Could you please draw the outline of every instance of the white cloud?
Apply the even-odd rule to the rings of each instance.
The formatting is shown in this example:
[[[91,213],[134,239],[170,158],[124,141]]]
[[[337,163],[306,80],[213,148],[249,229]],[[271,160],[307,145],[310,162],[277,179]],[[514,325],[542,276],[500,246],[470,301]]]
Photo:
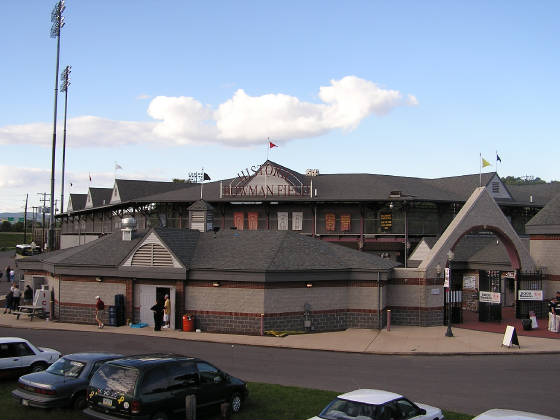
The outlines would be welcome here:
[[[370,81],[353,76],[347,76],[339,80],[331,80],[330,85],[320,87],[318,96],[322,103],[303,102],[296,97],[283,94],[267,94],[259,96],[250,96],[242,89],[237,90],[231,98],[214,109],[191,97],[172,97],[158,96],[150,101],[147,112],[155,121],[149,122],[118,121],[92,116],[85,116],[69,119],[68,124],[69,147],[111,147],[131,144],[160,143],[175,145],[198,143],[219,143],[234,146],[246,146],[260,143],[269,136],[281,141],[319,136],[335,129],[353,130],[366,118],[373,114],[382,116],[399,106],[414,106],[419,103],[413,95],[403,96],[399,91],[382,88]],[[32,123],[0,127],[0,144],[26,143],[50,146],[52,135],[52,125],[47,123]]]
[[[138,100],[142,100],[149,99],[153,96],[146,94],[143,93],[136,96],[137,101]]]

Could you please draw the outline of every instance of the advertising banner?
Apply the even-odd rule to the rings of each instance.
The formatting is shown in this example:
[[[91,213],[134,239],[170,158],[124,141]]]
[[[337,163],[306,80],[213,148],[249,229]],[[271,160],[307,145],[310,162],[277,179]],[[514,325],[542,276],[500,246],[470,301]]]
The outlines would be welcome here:
[[[518,290],[518,300],[535,301],[543,301],[543,290]]]

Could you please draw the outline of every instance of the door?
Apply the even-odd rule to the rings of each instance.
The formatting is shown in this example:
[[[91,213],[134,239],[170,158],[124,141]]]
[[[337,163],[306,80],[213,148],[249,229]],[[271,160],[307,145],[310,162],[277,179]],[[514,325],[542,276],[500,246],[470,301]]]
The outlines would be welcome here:
[[[502,317],[501,308],[502,310],[501,292],[502,288],[501,281],[501,275],[500,271],[494,270],[480,270],[479,275],[479,288],[480,292],[492,292],[497,294],[500,298],[500,302],[487,302],[479,301],[479,322],[497,321],[501,321]],[[482,300],[482,296],[478,299]]]
[[[153,313],[150,309],[155,303],[156,299],[156,290],[155,286],[151,285],[141,285],[139,290],[140,294],[140,322],[145,323],[153,327],[154,326]]]
[[[221,372],[216,367],[204,362],[197,362],[196,366],[199,373],[200,383],[200,390],[197,399],[197,406],[204,406],[216,404],[225,400],[226,398],[226,386],[224,378]]]

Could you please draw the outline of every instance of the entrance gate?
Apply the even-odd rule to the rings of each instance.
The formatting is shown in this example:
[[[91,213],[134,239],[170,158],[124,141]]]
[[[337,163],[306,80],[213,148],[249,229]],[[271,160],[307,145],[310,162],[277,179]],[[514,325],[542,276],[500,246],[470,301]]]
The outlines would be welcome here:
[[[502,321],[502,303],[501,294],[502,288],[500,271],[494,270],[479,270],[479,288],[480,292],[490,292],[494,294],[493,296],[499,296],[499,300],[495,299],[491,302],[484,302],[479,300],[479,322],[496,321]]]
[[[444,294],[444,323],[446,324],[448,319],[449,311],[451,315],[451,322],[454,324],[463,323],[462,310],[462,273],[456,270],[450,270],[450,286],[449,290],[446,290]]]
[[[528,290],[543,291],[543,277],[541,272],[537,271],[538,272],[518,272],[516,280],[516,319],[528,318],[530,310],[534,312],[537,318],[546,318],[548,310],[547,303],[543,300],[519,300],[519,290]]]

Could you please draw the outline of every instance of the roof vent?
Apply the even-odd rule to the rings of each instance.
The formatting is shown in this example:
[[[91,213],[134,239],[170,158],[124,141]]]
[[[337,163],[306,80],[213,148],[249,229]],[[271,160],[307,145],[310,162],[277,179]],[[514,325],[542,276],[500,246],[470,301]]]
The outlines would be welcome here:
[[[389,197],[392,198],[397,198],[402,196],[402,192],[399,190],[394,190],[396,191],[391,191]]]
[[[318,176],[319,174],[319,170],[317,169],[307,169],[306,172],[306,176]]]
[[[131,241],[133,233],[136,229],[136,224],[137,226],[136,219],[133,217],[127,217],[122,219],[121,224],[122,240],[125,241]]]

